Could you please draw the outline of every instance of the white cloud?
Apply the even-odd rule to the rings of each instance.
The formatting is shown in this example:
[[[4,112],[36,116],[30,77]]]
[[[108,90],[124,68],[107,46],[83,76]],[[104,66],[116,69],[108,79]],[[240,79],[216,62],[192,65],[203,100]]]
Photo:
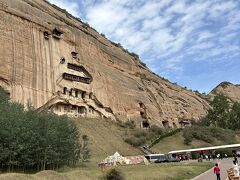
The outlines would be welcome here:
[[[80,0],[76,1],[58,0],[50,0],[50,2],[55,3],[61,7],[66,9],[75,15],[81,15],[83,19],[100,32],[106,34],[107,37],[122,44],[126,48],[139,54],[148,65],[159,73],[173,77],[182,75],[186,70],[184,66],[188,61],[201,62],[221,62],[228,61],[239,56],[240,40],[239,42],[240,28],[240,1],[236,0],[167,0]]]

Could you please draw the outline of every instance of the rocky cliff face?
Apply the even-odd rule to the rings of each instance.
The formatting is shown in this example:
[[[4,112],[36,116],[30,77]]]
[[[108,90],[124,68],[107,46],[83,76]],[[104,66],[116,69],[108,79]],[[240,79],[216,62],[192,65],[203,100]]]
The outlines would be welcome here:
[[[155,124],[166,127],[178,127],[181,120],[193,119],[198,119],[205,114],[209,106],[208,102],[196,94],[155,75],[140,61],[136,55],[128,52],[121,47],[102,36],[93,29],[67,13],[43,0],[0,0],[0,59],[1,63],[0,68],[0,85],[9,91],[11,99],[25,104],[30,102],[40,111],[44,109],[50,109],[59,114],[67,114],[70,116],[105,117],[117,120],[125,121],[129,119],[134,120],[138,126],[147,127],[152,124]]]
[[[233,102],[240,102],[240,85],[238,84],[233,84],[229,82],[224,82],[220,83],[217,87],[212,90],[210,94],[214,96],[214,95],[218,94],[222,94],[224,95]]]

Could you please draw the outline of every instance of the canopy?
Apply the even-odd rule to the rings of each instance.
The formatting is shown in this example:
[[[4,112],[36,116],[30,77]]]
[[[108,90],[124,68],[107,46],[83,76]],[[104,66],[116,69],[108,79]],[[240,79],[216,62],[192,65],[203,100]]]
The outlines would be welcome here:
[[[206,151],[219,149],[234,148],[240,147],[240,144],[233,144],[229,145],[216,146],[208,147],[198,148],[190,149],[182,150],[170,151],[169,154],[185,153],[188,152],[197,152]]]
[[[99,163],[99,165],[103,164],[108,165],[118,165],[129,164],[129,160],[122,156],[117,152],[113,154],[114,155],[109,156]]]
[[[134,164],[138,164],[143,163],[147,165],[148,165],[148,161],[147,160],[144,156],[140,155],[136,156],[129,156],[125,157],[121,156],[118,152],[114,153],[113,155],[109,156],[102,161],[98,164],[100,167],[103,166],[112,166],[121,165]]]

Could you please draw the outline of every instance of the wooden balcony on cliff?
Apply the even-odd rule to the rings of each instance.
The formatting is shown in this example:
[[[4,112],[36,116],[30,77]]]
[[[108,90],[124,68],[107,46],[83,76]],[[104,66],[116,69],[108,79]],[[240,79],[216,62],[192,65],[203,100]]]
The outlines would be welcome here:
[[[87,77],[83,77],[67,73],[63,73],[63,79],[67,80],[80,82],[88,84],[92,83],[91,82],[91,78]]]
[[[67,66],[68,69],[72,69],[72,70],[84,73],[87,77],[88,78],[90,79],[90,83],[91,83],[93,78],[92,77],[90,73],[82,66],[81,66],[74,64],[68,63]]]

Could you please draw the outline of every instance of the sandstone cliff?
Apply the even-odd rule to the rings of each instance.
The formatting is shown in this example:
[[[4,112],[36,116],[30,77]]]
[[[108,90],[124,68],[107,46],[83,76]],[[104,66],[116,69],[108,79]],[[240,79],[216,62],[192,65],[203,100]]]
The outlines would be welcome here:
[[[135,54],[128,52],[119,45],[108,40],[86,24],[83,23],[66,12],[54,6],[43,0],[0,0],[0,40],[1,44],[0,51],[0,85],[9,91],[11,99],[25,104],[30,102],[40,111],[44,109],[50,109],[59,114],[68,114],[69,116],[106,117],[115,120],[120,120],[125,121],[129,119],[134,120],[138,126],[147,127],[152,124],[156,124],[166,127],[178,127],[181,120],[198,119],[205,114],[209,106],[208,102],[196,94],[170,82],[152,73],[138,58]]]
[[[233,84],[229,82],[223,82],[221,83],[216,87],[212,90],[210,94],[214,96],[214,95],[218,94],[222,94],[224,95],[233,102],[240,102],[240,85],[238,84]]]

